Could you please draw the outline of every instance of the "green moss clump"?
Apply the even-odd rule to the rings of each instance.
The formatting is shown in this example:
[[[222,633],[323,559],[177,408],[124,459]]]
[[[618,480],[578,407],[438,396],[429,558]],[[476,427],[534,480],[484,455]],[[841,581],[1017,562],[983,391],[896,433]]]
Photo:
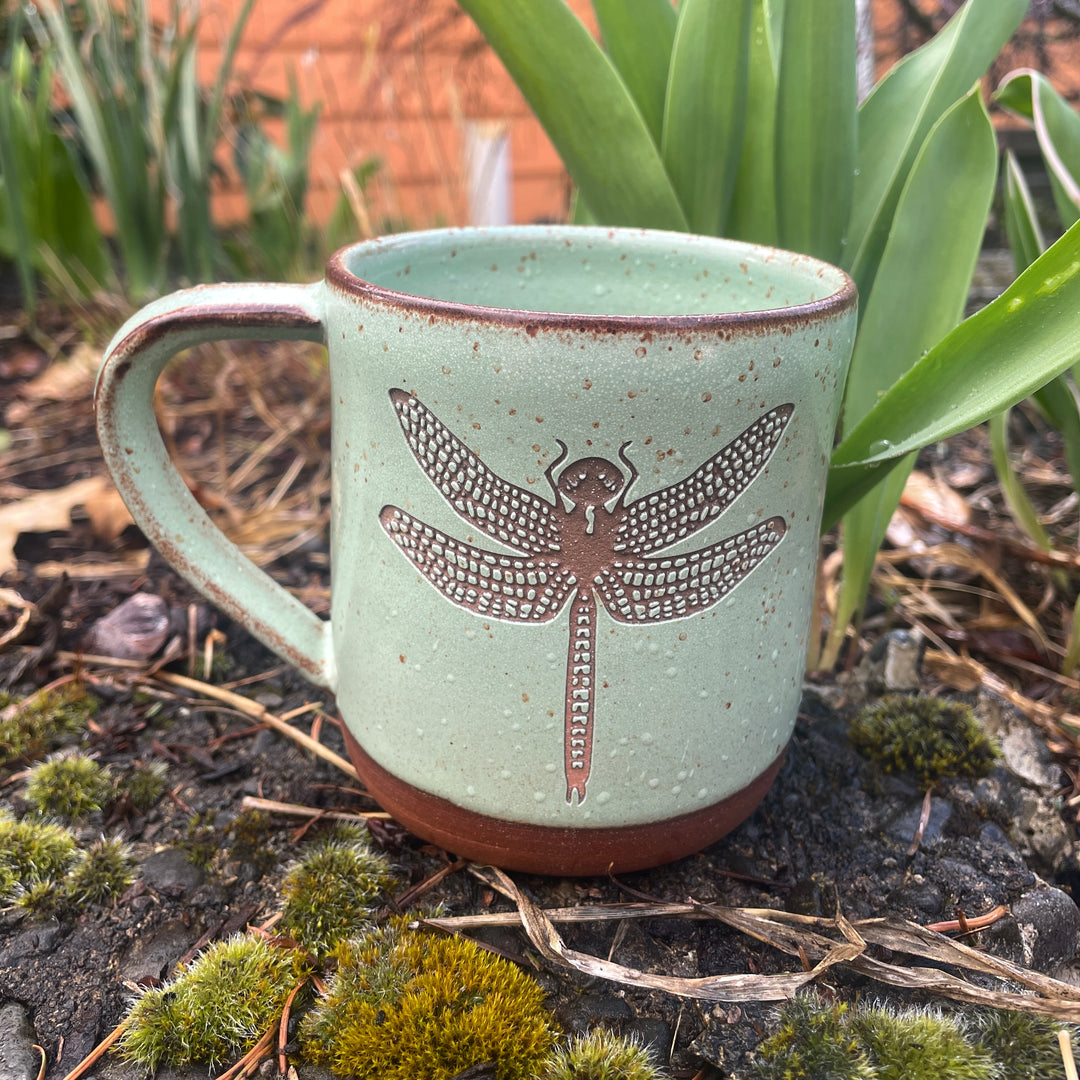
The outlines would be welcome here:
[[[871,1064],[866,1051],[851,1028],[848,1006],[840,1002],[827,1004],[813,992],[799,995],[781,1007],[779,1028],[775,1034],[761,1044],[752,1075],[757,1080],[873,1080],[878,1076]]]
[[[167,789],[168,768],[164,762],[154,761],[147,764],[137,764],[123,781],[122,791],[127,794],[136,810],[144,814],[156,805]]]
[[[84,729],[86,721],[97,709],[97,700],[87,692],[81,683],[73,682],[42,696],[27,707],[19,708],[9,719],[0,719],[0,767],[44,755],[63,735],[78,733]],[[9,695],[0,693],[0,714],[17,702]]]
[[[24,821],[17,821],[10,813],[0,812],[0,891],[0,903],[12,903],[21,891],[41,882],[46,882],[63,876],[76,858],[77,844],[74,836],[68,829],[56,824]]]
[[[122,1056],[153,1071],[163,1064],[174,1066],[198,1063],[215,1069],[244,1055],[276,1021],[292,988],[308,974],[299,951],[279,948],[260,937],[239,935],[214,943],[164,985],[147,991],[132,1004],[118,1049]]]
[[[947,776],[985,776],[1001,754],[994,743],[983,731],[969,705],[935,697],[888,695],[863,710],[853,719],[849,732],[850,741],[867,756],[878,762],[888,772],[912,772],[924,788]]]
[[[231,857],[239,862],[251,864],[261,875],[267,873],[278,864],[278,856],[275,850],[268,845],[271,829],[270,816],[263,811],[255,809],[248,809],[239,814],[228,826]]]
[[[978,1009],[968,1016],[969,1031],[974,1040],[996,1061],[1000,1070],[999,1080],[1059,1080],[1063,1069],[1061,1052],[1057,1034],[1064,1026],[1046,1017],[1006,1010]]]
[[[188,820],[180,846],[189,862],[205,871],[210,870],[217,856],[222,849],[220,832],[215,823],[216,815],[212,812],[193,814]]]
[[[586,1034],[577,1036],[567,1045],[557,1048],[541,1067],[540,1080],[660,1080],[663,1075],[654,1064],[650,1052],[638,1042],[615,1034],[603,1028],[597,1028]]]
[[[933,1010],[911,1010],[898,1013],[881,1007],[871,1007],[857,1013],[851,1025],[875,1067],[873,1075],[881,1080],[966,1080],[998,1080],[997,1065],[988,1053],[968,1040],[960,1023],[952,1017]]]
[[[135,880],[134,863],[130,847],[118,839],[103,838],[82,852],[64,877],[63,886],[66,897],[75,905],[99,905],[119,896]]]
[[[113,782],[109,770],[87,756],[80,754],[62,754],[40,763],[31,769],[25,795],[26,800],[42,815],[59,818],[66,821],[76,821],[102,809],[110,800],[113,794]]]
[[[298,861],[289,867],[281,887],[285,905],[279,928],[317,956],[331,950],[340,939],[358,935],[369,929],[372,902],[394,882],[387,860],[370,849],[365,836],[359,829],[348,833],[338,829],[334,834],[310,845]]]
[[[409,931],[402,917],[361,937],[340,942],[331,955],[338,965],[327,996],[305,1019],[301,1027],[301,1047],[309,1061],[358,1080],[448,1080],[467,1068],[493,1062],[496,1080],[532,1080],[553,1045],[553,1020],[543,1005],[543,990],[537,982],[510,963],[467,940]]]

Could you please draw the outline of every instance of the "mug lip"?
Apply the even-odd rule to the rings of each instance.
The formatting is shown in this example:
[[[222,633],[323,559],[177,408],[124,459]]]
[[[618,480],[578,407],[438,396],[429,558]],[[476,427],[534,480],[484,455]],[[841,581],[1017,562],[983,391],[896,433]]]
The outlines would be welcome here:
[[[811,256],[728,238],[643,228],[567,225],[466,226],[390,234],[346,246],[335,253],[326,264],[326,282],[346,294],[401,313],[425,318],[429,322],[475,322],[524,329],[531,337],[542,331],[584,331],[596,333],[688,332],[718,329],[748,333],[790,332],[843,314],[857,305],[857,285],[843,269]],[[802,264],[822,278],[826,273],[840,275],[841,287],[823,298],[795,305],[738,312],[643,315],[553,312],[480,305],[421,296],[369,282],[349,269],[346,261],[358,254],[383,252],[394,247],[417,245],[419,255],[425,245],[485,237],[531,241],[564,238],[568,236],[618,242],[642,237],[686,246],[717,246],[744,251],[760,263],[781,260]]]

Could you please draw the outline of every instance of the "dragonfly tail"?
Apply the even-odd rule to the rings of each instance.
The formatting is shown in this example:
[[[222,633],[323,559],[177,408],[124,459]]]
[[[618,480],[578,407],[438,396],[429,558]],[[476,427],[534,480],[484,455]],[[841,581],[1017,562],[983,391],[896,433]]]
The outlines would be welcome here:
[[[567,669],[564,732],[564,762],[567,785],[567,802],[572,803],[576,791],[578,805],[585,800],[586,786],[590,774],[595,692],[596,648],[596,602],[591,588],[579,588],[571,604],[571,622]]]

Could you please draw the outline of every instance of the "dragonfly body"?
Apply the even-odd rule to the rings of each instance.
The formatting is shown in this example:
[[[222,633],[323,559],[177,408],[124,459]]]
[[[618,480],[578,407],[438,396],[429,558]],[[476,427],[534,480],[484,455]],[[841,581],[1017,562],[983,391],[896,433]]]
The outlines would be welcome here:
[[[559,469],[569,455],[565,442],[544,475],[553,493],[550,501],[499,477],[414,396],[396,388],[389,393],[404,434],[419,465],[461,519],[519,553],[503,554],[451,538],[395,506],[384,506],[379,517],[386,532],[429,583],[453,603],[478,615],[518,623],[550,622],[570,607],[564,718],[564,768],[568,802],[584,800],[591,766],[597,684],[597,602],[615,622],[642,625],[688,617],[712,607],[769,554],[787,531],[783,518],[771,517],[726,539],[681,555],[653,555],[703,529],[746,489],[778,446],[794,408],[787,403],[770,410],[678,484],[629,502],[627,496],[639,474],[622,445],[618,455],[629,474],[604,457],[581,458]]]

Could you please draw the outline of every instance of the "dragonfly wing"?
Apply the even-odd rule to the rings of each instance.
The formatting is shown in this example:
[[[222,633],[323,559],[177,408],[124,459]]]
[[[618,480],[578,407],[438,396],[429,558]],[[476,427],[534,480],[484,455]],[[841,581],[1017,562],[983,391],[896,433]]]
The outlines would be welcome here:
[[[543,623],[555,619],[576,582],[574,576],[553,561],[540,558],[517,558],[487,551],[451,538],[394,506],[385,506],[379,515],[384,529],[401,551],[436,589],[457,606],[492,619],[521,623]]]
[[[662,558],[618,558],[594,580],[594,586],[606,610],[616,621],[631,624],[654,623],[683,618],[708,609],[725,596],[759,564],[780,542],[788,528],[783,518],[773,517],[720,542],[687,554]]]
[[[660,491],[637,499],[627,507],[627,514],[619,528],[615,546],[615,554],[647,555],[694,534],[722,513],[751,483],[769,459],[778,444],[794,410],[794,405],[784,404],[771,409],[685,479]]]
[[[445,499],[464,520],[507,545],[538,556],[559,551],[559,531],[553,505],[546,500],[501,478],[489,468],[420,401],[403,390],[394,388],[390,395],[405,437],[420,466]]]

